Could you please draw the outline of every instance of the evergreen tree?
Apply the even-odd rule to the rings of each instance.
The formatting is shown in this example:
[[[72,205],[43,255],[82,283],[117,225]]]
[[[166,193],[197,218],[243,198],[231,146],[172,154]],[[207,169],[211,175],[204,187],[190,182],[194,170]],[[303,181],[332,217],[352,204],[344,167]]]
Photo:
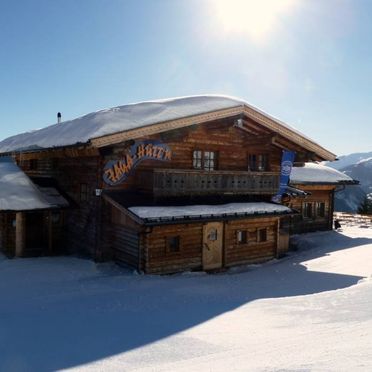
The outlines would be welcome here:
[[[358,209],[358,213],[363,214],[372,214],[372,200],[371,200],[366,196],[363,201],[360,205]]]

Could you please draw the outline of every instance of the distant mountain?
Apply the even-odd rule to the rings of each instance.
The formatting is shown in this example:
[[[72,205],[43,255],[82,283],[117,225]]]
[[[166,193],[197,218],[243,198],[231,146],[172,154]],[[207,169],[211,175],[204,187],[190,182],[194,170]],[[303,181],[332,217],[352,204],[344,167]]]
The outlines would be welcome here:
[[[372,158],[372,152],[367,152],[365,153],[354,153],[347,155],[340,156],[337,161],[331,162],[326,163],[326,165],[334,168],[335,169],[340,170],[351,165],[357,164],[359,162],[367,159]]]
[[[327,165],[336,169],[359,181],[361,185],[357,186],[346,186],[344,190],[336,192],[335,197],[335,210],[339,211],[356,212],[367,194],[372,199],[372,152],[366,153],[357,153],[344,156],[341,156],[339,161],[327,163]]]

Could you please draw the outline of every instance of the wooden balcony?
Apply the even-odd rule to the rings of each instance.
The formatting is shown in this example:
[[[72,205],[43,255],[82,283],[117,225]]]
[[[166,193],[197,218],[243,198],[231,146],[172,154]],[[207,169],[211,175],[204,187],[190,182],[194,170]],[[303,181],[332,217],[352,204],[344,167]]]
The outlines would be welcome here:
[[[211,171],[189,170],[167,169],[154,169],[152,175],[147,174],[147,184],[156,196],[167,196],[199,194],[225,194],[229,193],[240,194],[274,194],[277,192],[279,183],[279,174],[275,172],[259,172],[237,171]],[[150,187],[149,183],[153,184]]]

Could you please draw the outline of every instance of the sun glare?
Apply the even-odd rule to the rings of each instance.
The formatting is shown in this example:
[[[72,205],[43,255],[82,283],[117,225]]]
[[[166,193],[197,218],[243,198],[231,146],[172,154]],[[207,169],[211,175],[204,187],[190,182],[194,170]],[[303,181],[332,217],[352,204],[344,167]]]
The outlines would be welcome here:
[[[222,32],[226,34],[231,33],[236,33],[245,34],[251,38],[254,42],[261,42],[268,38],[271,32],[273,32],[279,21],[282,16],[288,13],[292,10],[296,0],[212,0],[211,4],[215,9],[216,17],[222,27]]]

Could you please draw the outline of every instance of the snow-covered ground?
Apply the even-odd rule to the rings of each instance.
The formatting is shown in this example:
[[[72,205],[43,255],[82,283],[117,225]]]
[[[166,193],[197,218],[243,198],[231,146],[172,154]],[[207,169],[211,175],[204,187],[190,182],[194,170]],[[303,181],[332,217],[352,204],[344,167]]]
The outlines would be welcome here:
[[[110,264],[95,264],[88,260],[68,257],[8,260],[0,256],[0,371],[47,371],[61,369],[105,371],[362,371],[372,371],[372,226],[365,228],[350,225],[341,232],[325,232],[304,235],[295,239],[300,249],[286,258],[258,266],[243,267],[219,274],[188,273],[162,277],[138,275]]]

